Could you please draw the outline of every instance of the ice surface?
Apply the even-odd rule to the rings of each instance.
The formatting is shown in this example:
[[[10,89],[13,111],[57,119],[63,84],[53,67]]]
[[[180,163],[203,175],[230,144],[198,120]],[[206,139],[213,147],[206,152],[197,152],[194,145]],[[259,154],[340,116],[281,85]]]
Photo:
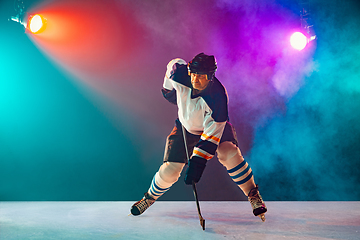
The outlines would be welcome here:
[[[0,202],[0,240],[15,239],[85,239],[89,240],[96,239],[104,240],[111,239],[123,239],[130,240],[134,239],[161,240],[204,239],[208,240],[217,239],[309,239],[313,240],[322,239],[360,239],[360,202],[266,202],[268,209],[266,216],[266,222],[262,222],[260,218],[252,216],[251,205],[247,202],[200,202],[202,214],[206,221],[206,231],[202,230],[197,213],[195,202],[187,201],[158,201],[141,216],[128,216],[130,207],[134,202]]]

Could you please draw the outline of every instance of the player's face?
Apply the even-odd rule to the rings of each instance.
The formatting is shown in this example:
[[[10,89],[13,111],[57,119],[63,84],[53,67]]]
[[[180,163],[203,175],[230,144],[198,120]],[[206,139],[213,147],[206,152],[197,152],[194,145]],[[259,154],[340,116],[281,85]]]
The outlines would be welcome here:
[[[208,77],[207,79],[207,74],[200,74],[192,73],[190,74],[191,78],[191,81],[193,88],[200,91],[204,90],[207,86],[209,82]]]

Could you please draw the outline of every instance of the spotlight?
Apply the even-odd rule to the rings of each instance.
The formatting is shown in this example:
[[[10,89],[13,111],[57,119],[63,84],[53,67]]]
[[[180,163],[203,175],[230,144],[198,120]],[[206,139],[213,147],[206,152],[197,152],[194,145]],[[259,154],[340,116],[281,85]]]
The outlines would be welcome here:
[[[46,18],[39,14],[31,15],[28,18],[26,16],[28,15],[25,9],[24,5],[23,0],[15,0],[14,3],[14,7],[16,14],[15,16],[11,16],[10,20],[20,23],[25,29],[25,32],[30,32],[34,34],[40,33],[44,31],[46,27]],[[26,19],[27,18],[29,20],[26,22],[22,20]]]
[[[39,14],[35,14],[35,15],[30,16],[27,25],[27,27],[29,31],[35,34],[43,32],[46,27],[46,20],[43,16]]]
[[[306,36],[302,33],[300,32],[296,32],[292,34],[290,38],[290,43],[292,47],[300,51],[305,48],[308,42],[308,40]]]
[[[310,10],[309,12],[310,5],[308,0],[301,0],[300,5],[301,9],[300,14],[300,18],[301,28],[300,32],[296,32],[291,35],[290,39],[290,43],[293,48],[299,50],[299,51],[303,50],[306,46],[306,45],[317,38],[314,31],[313,26],[311,23]]]

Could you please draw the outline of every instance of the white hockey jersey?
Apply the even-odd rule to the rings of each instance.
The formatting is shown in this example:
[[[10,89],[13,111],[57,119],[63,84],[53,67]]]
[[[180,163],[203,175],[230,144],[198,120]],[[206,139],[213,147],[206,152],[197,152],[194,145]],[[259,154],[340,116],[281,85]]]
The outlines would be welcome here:
[[[199,157],[208,160],[214,156],[221,139],[228,117],[228,111],[227,107],[228,101],[228,97],[224,86],[214,77],[205,90],[196,95],[194,95],[190,77],[188,74],[187,64],[183,59],[177,58],[169,62],[164,79],[163,92],[165,98],[178,106],[178,117],[181,123],[189,133],[202,136],[194,148],[192,157]]]

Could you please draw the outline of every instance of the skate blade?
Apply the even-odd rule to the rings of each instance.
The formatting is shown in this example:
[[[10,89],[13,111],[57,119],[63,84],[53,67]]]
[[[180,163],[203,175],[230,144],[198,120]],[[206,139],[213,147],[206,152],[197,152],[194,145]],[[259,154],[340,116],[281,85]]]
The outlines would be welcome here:
[[[266,218],[265,220],[265,214],[263,213],[259,215],[258,215],[262,221],[263,222],[265,222]]]

